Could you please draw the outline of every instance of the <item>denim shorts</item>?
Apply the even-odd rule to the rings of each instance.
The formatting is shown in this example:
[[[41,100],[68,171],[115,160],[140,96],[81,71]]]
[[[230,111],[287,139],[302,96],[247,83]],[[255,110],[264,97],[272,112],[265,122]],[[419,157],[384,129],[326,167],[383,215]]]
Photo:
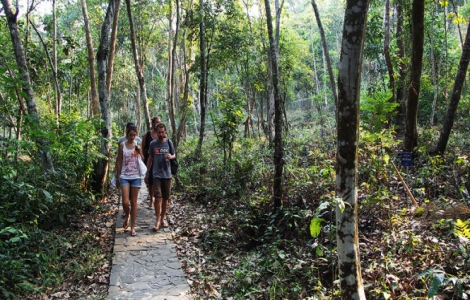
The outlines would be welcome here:
[[[130,185],[131,187],[135,187],[140,188],[141,186],[141,178],[129,179],[120,178],[120,186]]]

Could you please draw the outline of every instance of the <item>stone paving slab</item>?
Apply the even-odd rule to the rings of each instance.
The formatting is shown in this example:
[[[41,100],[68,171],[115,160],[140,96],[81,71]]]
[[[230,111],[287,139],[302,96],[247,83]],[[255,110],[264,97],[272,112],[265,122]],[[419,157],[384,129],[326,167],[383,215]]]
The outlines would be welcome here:
[[[138,299],[161,300],[188,300],[193,299],[191,295],[189,285],[177,256],[170,228],[161,228],[157,233],[152,230],[155,220],[154,210],[147,209],[149,202],[146,200],[148,193],[144,185],[140,191],[138,201],[138,209],[135,230],[138,236],[134,237],[130,236],[130,225],[127,231],[123,231],[122,205],[117,216],[115,242],[113,252],[113,260],[107,299]]]

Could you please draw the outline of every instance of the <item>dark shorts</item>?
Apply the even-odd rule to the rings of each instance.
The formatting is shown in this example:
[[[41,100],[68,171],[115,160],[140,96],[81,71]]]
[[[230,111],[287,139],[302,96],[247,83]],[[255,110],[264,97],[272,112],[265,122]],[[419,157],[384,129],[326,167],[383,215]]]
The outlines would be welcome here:
[[[169,200],[171,192],[172,180],[171,178],[169,179],[154,178],[153,180],[154,194],[155,198],[161,198],[165,200]]]

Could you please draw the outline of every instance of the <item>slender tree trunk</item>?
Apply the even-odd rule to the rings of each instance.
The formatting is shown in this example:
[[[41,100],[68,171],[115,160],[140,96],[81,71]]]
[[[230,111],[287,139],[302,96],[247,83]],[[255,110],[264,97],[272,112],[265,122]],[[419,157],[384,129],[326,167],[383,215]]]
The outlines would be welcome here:
[[[111,87],[113,71],[115,51],[117,35],[118,24],[120,8],[121,0],[115,0],[114,4],[115,6],[115,12],[113,16],[113,20],[111,37],[109,55],[106,73],[107,73],[106,81],[106,85],[108,96],[108,98],[111,94]],[[150,125],[147,126],[150,127]]]
[[[38,114],[33,90],[26,62],[26,58],[23,49],[17,22],[18,12],[18,7],[16,7],[15,12],[9,0],[1,0],[7,20],[11,39],[17,65],[22,78],[22,90],[27,101],[27,109],[29,117],[29,124],[34,128],[40,128],[40,122]],[[44,140],[40,139],[37,139],[39,156],[41,160],[43,167],[46,171],[53,171],[53,163]]]
[[[336,192],[337,198],[336,215],[338,262],[342,299],[365,299],[365,295],[361,272],[358,233],[358,213],[357,192],[358,158],[361,72],[368,6],[368,0],[347,0],[344,20],[343,37],[339,67],[338,86],[338,103],[336,115],[337,121],[337,163]]]
[[[130,31],[131,35],[131,41],[134,60],[136,74],[138,79],[140,91],[140,100],[147,107],[147,93],[144,75],[143,72],[143,66],[140,65],[139,60],[139,56],[137,51],[135,29],[133,20],[132,11],[130,0],[126,0],[126,5],[128,14]],[[148,109],[144,108],[146,116],[146,123],[148,124],[150,121]],[[140,106],[140,101],[139,104]]]
[[[179,0],[175,0],[176,4],[176,26],[172,44],[170,69],[169,72],[170,76],[169,84],[171,93],[169,93],[169,110],[170,122],[172,130],[173,135],[172,139],[175,140],[177,132],[175,118],[175,95],[177,91],[176,86],[176,66],[177,46],[179,31],[180,14],[179,13]],[[170,27],[171,25],[171,17],[170,19]]]
[[[404,150],[410,152],[418,145],[417,121],[418,111],[418,105],[422,70],[422,66],[424,35],[424,0],[413,0],[412,17],[412,45],[413,49],[411,61],[411,67],[410,84],[408,92],[408,98],[406,112],[405,141],[404,139]]]
[[[435,122],[434,123],[434,118],[437,104],[438,96],[438,81],[437,74],[436,59],[434,53],[434,31],[433,29],[434,27],[432,23],[430,24],[431,28],[431,33],[429,34],[430,46],[430,51],[432,71],[432,78],[434,94],[431,113],[430,120],[430,125],[433,126]],[[436,9],[433,9],[432,18],[433,20],[435,13]]]
[[[183,49],[182,47],[183,53],[184,79],[183,97],[180,109],[180,120],[176,136],[173,141],[175,149],[179,148],[178,147],[179,141],[182,136],[184,131],[186,127],[187,116],[190,108],[189,101],[189,88],[190,74],[188,64],[186,57],[192,57],[192,48],[189,49],[189,55],[186,54],[186,29],[183,32]]]
[[[443,125],[438,142],[436,147],[431,153],[438,153],[443,154],[445,151],[452,127],[455,119],[456,113],[461,96],[462,90],[464,84],[469,63],[470,59],[470,22],[469,22],[466,35],[461,57],[458,70],[455,81],[452,95],[449,103],[447,109],[446,114]]]
[[[55,70],[54,63],[54,56],[52,59],[49,53],[49,51],[45,42],[40,33],[32,22],[31,20],[30,23],[33,28],[37,34],[44,48],[49,64],[51,68],[54,82],[54,86],[56,93],[56,116],[58,119],[59,115],[59,111],[57,108],[57,104],[61,102],[58,100],[62,98],[59,84],[58,82],[57,73]]]
[[[405,52],[404,39],[405,41],[404,33],[402,5],[398,2],[396,6],[397,22],[396,35],[395,37],[397,41],[398,70],[399,75],[398,78],[396,94],[396,100],[398,104],[396,122],[398,131],[403,132],[405,121],[406,103],[405,98],[406,84],[405,86],[406,78],[406,66],[404,62],[405,56]]]
[[[395,102],[395,83],[394,72],[391,58],[390,53],[390,0],[386,0],[385,6],[384,21],[385,30],[384,49],[384,54],[388,71],[389,79],[389,88],[392,94],[389,100],[390,104]],[[388,118],[388,127],[391,123],[391,114]]]
[[[200,156],[202,152],[202,148],[203,140],[205,132],[206,111],[207,99],[207,88],[206,86],[207,82],[206,78],[207,74],[206,65],[206,60],[205,37],[205,23],[204,4],[204,0],[199,0],[200,10],[200,34],[199,38],[200,58],[200,89],[199,93],[200,107],[200,125],[199,138],[197,147],[196,152],[196,157]]]
[[[53,22],[53,70],[54,78],[57,78],[57,45],[57,27],[56,6],[56,0],[52,0],[53,6],[52,5]],[[62,101],[62,97],[59,86],[58,84],[56,87],[56,117],[59,118],[61,113]]]
[[[318,8],[316,4],[315,0],[312,0],[311,3],[312,4],[319,29],[321,37],[323,49],[326,61],[327,68],[334,100],[335,106],[337,103],[337,96],[336,85],[334,77],[330,59],[329,52],[325,35],[324,30],[322,25]]]
[[[103,124],[101,131],[102,136],[100,153],[105,157],[103,158],[99,158],[94,167],[94,172],[92,180],[92,188],[95,193],[102,193],[103,195],[108,172],[110,155],[112,132],[112,123],[109,96],[106,82],[107,78],[107,67],[110,44],[110,37],[111,25],[115,10],[115,0],[109,0],[107,11],[101,29],[101,35],[100,42],[97,54],[98,78],[98,92],[101,111],[101,117]]]
[[[281,96],[279,90],[278,67],[278,46],[274,36],[272,21],[271,10],[269,0],[265,0],[266,17],[270,46],[272,73],[272,80],[274,95],[274,105],[275,119],[274,123],[275,127],[274,146],[274,170],[273,197],[274,208],[277,209],[282,206],[283,202],[282,174],[283,172],[283,142],[282,138],[283,122]]]
[[[100,112],[98,96],[96,85],[95,70],[95,60],[93,47],[93,43],[89,26],[88,13],[87,11],[86,0],[81,0],[82,10],[84,21],[86,37],[88,56],[88,62],[90,77],[91,102],[91,109],[92,115],[98,116]]]

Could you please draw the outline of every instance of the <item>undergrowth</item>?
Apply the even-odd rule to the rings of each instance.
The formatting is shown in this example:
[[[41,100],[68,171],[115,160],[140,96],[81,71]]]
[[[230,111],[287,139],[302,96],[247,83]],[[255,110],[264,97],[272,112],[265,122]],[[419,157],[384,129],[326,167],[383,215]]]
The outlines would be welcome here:
[[[96,265],[102,265],[106,259],[94,245],[94,234],[86,231],[70,230],[70,222],[75,220],[84,213],[91,214],[99,213],[103,208],[89,191],[89,179],[94,161],[99,155],[98,148],[100,144],[96,134],[90,128],[94,127],[91,121],[72,118],[61,122],[58,129],[54,120],[43,120],[44,128],[38,129],[25,128],[23,133],[24,139],[8,138],[0,140],[0,183],[0,297],[5,299],[37,297],[65,284],[92,276]],[[44,170],[36,152],[46,150],[51,153],[54,170]],[[28,137],[40,135],[49,148],[41,149],[36,143],[28,141]]]
[[[197,141],[190,141],[180,145],[181,178],[183,183],[178,192],[179,205],[185,209],[184,220],[176,220],[183,227],[176,237],[177,242],[194,248],[200,260],[193,260],[191,256],[182,255],[183,265],[192,284],[193,293],[202,299],[223,297],[237,299],[305,299],[309,297],[323,299],[338,299],[339,293],[337,265],[335,216],[335,160],[334,137],[326,135],[321,142],[311,140],[312,136],[320,135],[320,128],[291,129],[286,138],[284,180],[284,206],[278,211],[273,210],[271,197],[272,167],[272,152],[266,142],[236,141],[232,160],[222,164],[223,156],[215,145],[207,144],[211,157],[191,157]],[[359,233],[362,271],[366,293],[369,299],[405,299],[443,294],[458,297],[464,293],[470,294],[467,243],[459,232],[468,232],[458,219],[470,216],[468,191],[469,173],[466,151],[456,150],[442,157],[429,157],[425,148],[431,146],[431,139],[419,149],[412,168],[406,169],[400,166],[400,142],[392,130],[385,130],[375,133],[362,132],[359,156],[358,193],[359,213]],[[414,208],[402,183],[393,167],[392,162],[396,165],[419,205],[420,209]],[[311,233],[312,219],[318,220],[319,232],[313,237]],[[456,203],[460,203],[462,211],[455,211]]]

